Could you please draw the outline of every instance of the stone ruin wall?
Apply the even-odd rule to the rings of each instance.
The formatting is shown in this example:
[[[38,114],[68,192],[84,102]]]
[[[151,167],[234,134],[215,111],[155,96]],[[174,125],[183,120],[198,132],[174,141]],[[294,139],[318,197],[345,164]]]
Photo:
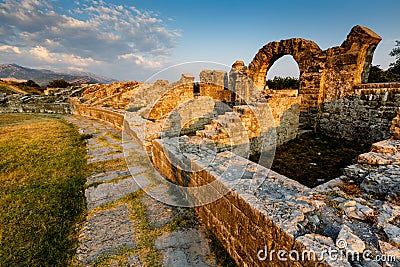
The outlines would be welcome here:
[[[126,110],[138,113],[154,131],[159,131],[159,134],[150,134],[147,141],[151,143],[152,139],[160,138],[161,133],[171,136],[178,136],[182,134],[195,134],[212,139],[222,151],[227,146],[250,143],[252,154],[259,153],[272,130],[277,133],[277,142],[281,144],[290,140],[297,136],[301,100],[296,93],[281,94],[277,93],[270,96],[267,102],[264,97],[263,102],[249,102],[252,93],[243,93],[246,97],[247,102],[251,103],[251,107],[244,105],[234,105],[243,102],[242,98],[239,102],[239,98],[234,91],[240,88],[239,83],[225,72],[216,70],[203,70],[200,74],[199,93],[195,92],[196,83],[193,75],[183,74],[180,80],[171,84],[158,81],[152,86],[147,86],[142,90],[154,96],[150,99],[141,99],[141,88],[133,101]],[[240,125],[244,125],[243,129],[236,128],[238,122],[230,121],[235,119],[241,121]],[[221,128],[232,126],[229,133]],[[274,140],[269,140],[266,146],[275,144]],[[235,89],[229,90],[231,83],[235,83]],[[260,127],[259,121],[266,121],[262,124],[268,127]],[[245,90],[251,88],[246,85]],[[161,97],[154,97],[157,93]],[[236,114],[232,119],[232,112]],[[153,101],[154,105],[148,105]],[[234,132],[235,138],[231,138]]]
[[[400,106],[400,83],[389,83],[387,84],[363,84],[355,86],[354,95],[328,101],[320,105],[315,121],[315,126],[318,131],[335,138],[342,138],[364,142],[376,142],[390,137],[390,128],[392,120],[395,118]]]
[[[72,114],[71,105],[68,103],[22,103],[18,101],[14,102],[10,102],[3,106],[0,103],[0,113],[37,113],[58,114]]]
[[[360,253],[367,249],[376,255],[400,255],[400,243],[398,239],[400,232],[400,186],[400,174],[398,166],[400,162],[399,141],[387,140],[374,144],[371,151],[360,156],[357,164],[346,167],[343,176],[312,189],[234,154],[230,152],[216,153],[203,146],[202,151],[190,149],[191,143],[196,146],[198,137],[180,137],[181,142],[168,139],[154,140],[152,146],[152,160],[157,169],[172,182],[189,187],[196,187],[213,184],[204,191],[205,196],[224,192],[223,188],[230,191],[216,201],[195,208],[198,215],[207,226],[218,238],[239,266],[316,266],[317,262],[321,266],[353,266],[346,258],[336,260],[325,257],[318,262],[314,260],[296,261],[279,261],[276,256],[264,261],[257,259],[257,253],[261,250],[290,250],[319,252],[323,250],[337,250],[335,242],[341,238],[345,239],[352,248]],[[233,184],[231,179],[238,174],[228,168],[232,165],[237,166],[245,166],[244,178]],[[400,111],[392,123],[392,132],[395,136],[399,129]],[[182,163],[170,160],[179,154]],[[369,266],[369,262],[361,260],[359,266]],[[179,166],[192,166],[193,172]],[[348,191],[357,186],[359,191]],[[380,233],[370,236],[364,233]],[[213,158],[212,164],[207,157]]]
[[[124,123],[124,114],[119,111],[106,109],[107,108],[96,107],[92,107],[82,103],[77,99],[70,99],[71,104],[73,112],[73,114],[98,120],[109,123],[110,124],[117,129],[122,130]]]

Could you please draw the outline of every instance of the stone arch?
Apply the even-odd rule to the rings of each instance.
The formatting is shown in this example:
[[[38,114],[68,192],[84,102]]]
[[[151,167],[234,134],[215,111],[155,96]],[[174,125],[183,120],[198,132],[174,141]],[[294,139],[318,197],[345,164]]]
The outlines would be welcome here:
[[[260,49],[251,62],[246,72],[247,76],[251,79],[260,90],[264,89],[266,82],[266,75],[269,69],[276,60],[285,55],[292,55],[299,67],[300,73],[300,82],[299,95],[301,95],[301,106],[303,110],[310,107],[315,107],[324,102],[334,99],[354,94],[353,86],[367,81],[375,48],[381,40],[381,37],[371,30],[363,26],[358,25],[352,28],[346,39],[340,46],[336,46],[323,51],[319,47],[315,42],[299,38],[295,38],[269,43]]]
[[[271,67],[268,70],[266,74],[267,80],[272,79],[277,76],[282,77],[294,77],[298,79],[300,76],[300,72],[298,63],[294,60],[293,56],[289,55],[284,55],[275,61]]]
[[[313,60],[313,55],[321,52],[321,50],[315,42],[299,38],[290,38],[292,39],[282,40],[279,42],[274,41],[269,43],[260,49],[249,65],[248,72],[248,77],[252,79],[259,89],[264,89],[266,82],[266,76],[268,71],[274,62],[285,55],[291,55],[297,63],[300,71],[300,78]]]

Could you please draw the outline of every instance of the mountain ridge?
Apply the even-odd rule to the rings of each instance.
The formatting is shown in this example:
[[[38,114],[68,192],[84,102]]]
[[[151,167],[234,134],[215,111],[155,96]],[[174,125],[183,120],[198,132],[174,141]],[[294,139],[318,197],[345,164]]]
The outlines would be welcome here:
[[[62,71],[62,72],[45,69],[38,69],[21,66],[17,64],[13,63],[4,63],[0,65],[0,79],[5,78],[12,78],[20,80],[33,80],[38,84],[42,86],[46,86],[50,81],[62,79],[68,82],[73,84],[88,83],[94,83],[109,84],[118,80],[94,74],[89,72],[71,71]]]

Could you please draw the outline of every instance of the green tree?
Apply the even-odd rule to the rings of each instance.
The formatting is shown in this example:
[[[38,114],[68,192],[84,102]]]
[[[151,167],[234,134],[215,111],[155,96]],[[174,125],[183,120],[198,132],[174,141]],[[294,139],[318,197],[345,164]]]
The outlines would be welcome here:
[[[396,45],[395,46],[389,54],[391,56],[395,57],[395,62],[394,62],[390,64],[388,69],[386,70],[381,69],[379,65],[371,67],[370,73],[368,81],[369,83],[390,82],[400,82],[400,41],[396,41]]]
[[[387,71],[386,71],[381,68],[380,69],[380,65],[374,65],[376,66],[372,66],[370,72],[368,80],[368,83],[376,83],[385,82],[389,82]]]
[[[49,83],[47,87],[52,88],[65,88],[69,86],[71,86],[71,84],[62,79],[60,80],[54,80],[50,82]]]
[[[275,76],[274,79],[267,80],[266,83],[269,89],[277,90],[286,89],[298,89],[300,84],[299,81],[299,79],[292,77],[281,77]]]
[[[396,74],[400,75],[400,41],[396,40],[396,44],[394,48],[392,50],[389,55],[393,57],[395,57],[396,61],[393,63],[391,63],[389,68],[388,71],[393,73]]]
[[[28,81],[20,83],[23,87],[24,86],[36,88],[40,88],[40,85],[39,85],[35,82],[32,80],[28,80]]]

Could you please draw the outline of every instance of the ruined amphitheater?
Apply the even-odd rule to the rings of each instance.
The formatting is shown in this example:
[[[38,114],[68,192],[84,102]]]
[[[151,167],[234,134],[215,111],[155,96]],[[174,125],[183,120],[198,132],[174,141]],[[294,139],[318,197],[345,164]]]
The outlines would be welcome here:
[[[68,90],[48,92],[49,96],[28,101],[13,98],[1,106],[1,112],[34,112],[76,114],[69,119],[76,124],[83,117],[105,122],[122,132],[123,153],[133,180],[123,186],[129,193],[140,187],[154,199],[148,209],[165,202],[166,207],[193,208],[201,221],[218,239],[238,266],[382,266],[383,262],[367,260],[385,256],[394,256],[398,261],[385,262],[386,266],[400,266],[400,83],[367,84],[373,53],[382,38],[367,27],[355,26],[341,45],[323,50],[313,41],[296,38],[269,43],[260,49],[248,66],[238,59],[229,72],[221,70],[202,70],[197,83],[193,74],[182,74],[181,79],[172,83],[161,79],[153,83],[141,82],[116,83],[109,85],[85,85]],[[345,168],[341,176],[311,188],[271,170],[275,147],[294,139],[305,131],[312,131],[332,137],[373,142],[370,152],[359,155],[356,163]],[[300,88],[296,90],[269,90],[266,86],[266,74],[274,62],[285,55],[292,55],[300,70]],[[215,264],[201,260],[196,263],[186,252],[167,254],[171,247],[159,245],[161,241],[156,244],[164,252],[164,265],[179,266],[211,266]],[[90,262],[91,253],[89,245],[81,250],[82,263]],[[258,163],[248,160],[252,155],[259,155]],[[103,194],[112,189],[110,185],[103,188]],[[92,189],[85,195],[96,197]],[[306,251],[311,257],[301,257]],[[351,258],[356,253],[364,257]],[[53,102],[43,100],[51,97]]]

